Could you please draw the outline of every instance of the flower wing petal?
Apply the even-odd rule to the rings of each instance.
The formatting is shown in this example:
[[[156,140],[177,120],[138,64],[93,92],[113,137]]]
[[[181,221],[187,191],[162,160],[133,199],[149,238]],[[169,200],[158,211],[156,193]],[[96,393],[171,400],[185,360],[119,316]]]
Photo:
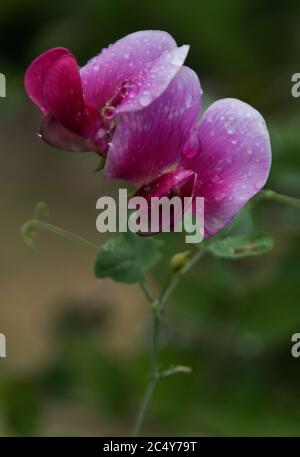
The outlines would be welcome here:
[[[195,123],[200,110],[201,94],[200,82],[196,74],[189,67],[183,67],[172,81],[164,93],[148,107],[143,110],[121,115],[108,153],[105,170],[106,175],[110,177],[128,180],[140,186],[148,183],[170,168],[178,163],[181,157],[183,145],[191,128]]]
[[[236,99],[222,99],[212,104],[205,114],[198,128],[198,149],[195,157],[183,160],[181,165],[196,172],[198,176],[195,194],[205,198],[205,235],[210,237],[230,222],[235,215],[265,184],[269,174],[271,163],[271,146],[268,131],[264,120],[260,113],[248,104]]]
[[[72,55],[65,55],[53,64],[46,76],[43,88],[43,97],[46,109],[52,115],[65,127],[77,133],[81,134],[83,129],[85,112],[85,104],[83,98],[82,88],[80,76],[76,60]]]
[[[67,129],[61,124],[51,115],[47,115],[43,119],[40,130],[40,135],[45,142],[59,149],[67,151],[78,152],[85,152],[95,150],[95,146],[90,140],[83,137]]]

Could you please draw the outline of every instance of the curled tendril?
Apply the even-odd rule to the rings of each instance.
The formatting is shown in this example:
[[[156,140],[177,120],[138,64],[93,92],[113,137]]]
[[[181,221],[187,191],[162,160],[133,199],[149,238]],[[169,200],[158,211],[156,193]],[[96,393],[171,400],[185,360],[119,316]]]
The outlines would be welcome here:
[[[37,229],[40,223],[41,219],[49,214],[48,206],[46,202],[40,200],[36,205],[33,211],[33,219],[25,222],[21,228],[21,236],[26,245],[30,248],[36,250],[37,248],[36,242],[37,238]]]
[[[47,203],[43,201],[41,201],[37,203],[33,211],[33,220],[40,220],[44,218],[45,217],[49,216],[49,209]]]

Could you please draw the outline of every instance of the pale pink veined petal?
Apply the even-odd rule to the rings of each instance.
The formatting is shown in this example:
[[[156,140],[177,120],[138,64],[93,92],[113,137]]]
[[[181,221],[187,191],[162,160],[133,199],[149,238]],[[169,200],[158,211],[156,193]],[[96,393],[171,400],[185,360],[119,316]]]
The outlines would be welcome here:
[[[148,107],[140,111],[120,115],[119,122],[113,137],[112,143],[108,152],[105,170],[107,176],[131,181],[140,186],[150,182],[171,167],[175,167],[181,158],[183,145],[191,128],[195,123],[199,113],[201,100],[201,89],[199,80],[196,74],[188,67],[183,67],[171,82],[165,92]]]
[[[47,76],[48,72],[55,62],[57,62],[62,56],[67,55],[72,55],[68,49],[61,47],[53,48],[45,52],[35,59],[28,68],[25,73],[24,83],[26,91],[28,95],[31,99],[41,110],[45,114],[47,114],[47,109],[44,102],[43,93],[43,88],[46,76]]]
[[[264,120],[260,113],[248,104],[236,99],[223,99],[212,104],[205,114],[198,128],[198,145],[195,149],[193,154],[189,151],[188,157],[182,161],[181,165],[196,172],[198,176],[196,186],[195,195],[205,198],[205,235],[210,237],[230,222],[235,215],[265,184],[269,174],[271,163],[271,146],[268,131]]]
[[[143,108],[149,93],[152,100],[162,93],[183,63],[188,49],[182,49],[178,52],[175,40],[166,32],[149,30],[133,33],[119,40],[102,51],[99,55],[92,59],[81,69],[81,73],[84,95],[87,102],[98,109],[108,103],[118,99],[117,104],[124,104],[124,110],[132,110]],[[133,101],[136,96],[140,97],[143,91],[147,91],[146,95],[140,99],[142,103]],[[173,51],[169,54],[168,51]]]

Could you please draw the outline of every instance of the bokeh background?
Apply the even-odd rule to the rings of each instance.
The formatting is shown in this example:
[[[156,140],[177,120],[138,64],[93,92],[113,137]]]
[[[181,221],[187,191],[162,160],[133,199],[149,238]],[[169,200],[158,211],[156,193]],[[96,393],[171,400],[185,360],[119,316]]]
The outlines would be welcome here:
[[[0,331],[7,336],[7,359],[0,359],[0,435],[128,435],[147,380],[149,364],[150,312],[139,287],[119,285],[109,281],[97,281],[93,275],[94,252],[48,234],[40,233],[36,254],[24,246],[19,234],[20,225],[30,217],[37,201],[46,200],[52,213],[49,220],[100,244],[106,239],[95,231],[95,200],[102,195],[116,195],[117,185],[92,172],[98,161],[94,154],[73,154],[56,150],[44,144],[36,136],[41,114],[26,97],[23,87],[24,70],[36,55],[53,46],[69,47],[82,65],[105,46],[126,34],[141,29],[162,29],[172,34],[179,44],[191,44],[187,63],[198,72],[204,91],[205,106],[218,97],[236,97],[248,102],[262,112],[270,128],[273,150],[273,166],[268,187],[300,198],[300,100],[291,96],[291,75],[300,71],[300,3],[296,0],[216,0],[204,1],[178,0],[150,1],[54,0],[42,3],[36,0],[0,0],[0,71],[7,77],[7,99],[0,98],[0,162],[1,247],[0,268]],[[251,216],[246,214],[237,229],[242,233],[250,232],[254,226],[272,233],[276,241],[274,251],[262,257],[235,262],[205,258],[181,284],[168,306],[161,356],[161,367],[176,363],[191,365],[194,373],[162,380],[155,394],[145,424],[144,433],[150,435],[300,435],[300,360],[291,357],[291,335],[300,331],[300,215],[297,210],[270,203],[261,203]],[[172,253],[185,247],[174,234],[165,238],[165,258],[150,278],[154,291],[158,286]]]

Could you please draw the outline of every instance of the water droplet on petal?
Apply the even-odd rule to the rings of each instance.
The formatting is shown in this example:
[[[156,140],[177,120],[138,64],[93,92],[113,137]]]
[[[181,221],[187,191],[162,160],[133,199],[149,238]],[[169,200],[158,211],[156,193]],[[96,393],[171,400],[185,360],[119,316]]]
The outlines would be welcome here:
[[[103,108],[103,117],[106,119],[112,119],[114,117],[116,110],[117,109],[113,106],[108,105]]]
[[[191,107],[192,103],[192,95],[189,93],[186,98],[185,103],[186,103],[186,107],[187,109]]]
[[[104,128],[100,128],[97,132],[96,135],[96,139],[101,139],[105,137],[106,135],[106,130]]]
[[[221,181],[221,179],[217,174],[215,175],[211,178],[211,181],[215,184],[220,183]]]
[[[150,92],[146,91],[140,95],[139,100],[140,104],[145,107],[149,105],[150,104],[152,100],[152,96]]]
[[[215,194],[214,199],[218,202],[223,201],[226,196],[227,195],[223,192],[219,192]]]
[[[199,154],[200,150],[200,144],[196,130],[193,130],[189,138],[186,142],[183,147],[183,154],[185,158],[190,159],[194,158]]]

